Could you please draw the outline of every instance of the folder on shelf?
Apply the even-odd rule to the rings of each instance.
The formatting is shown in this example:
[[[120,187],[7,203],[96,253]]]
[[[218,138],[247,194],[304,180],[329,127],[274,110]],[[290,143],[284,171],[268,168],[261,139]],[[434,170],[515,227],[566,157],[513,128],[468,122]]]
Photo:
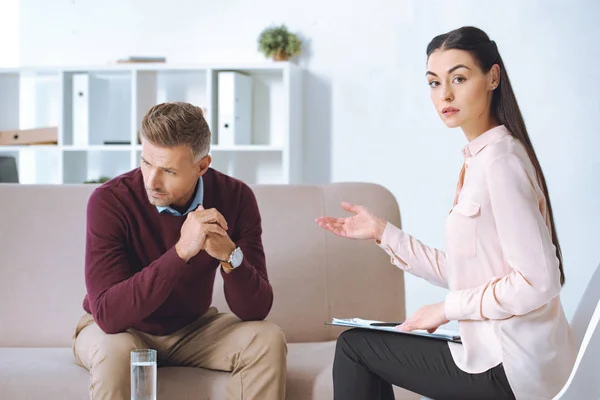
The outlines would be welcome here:
[[[72,75],[72,136],[73,134],[72,143],[75,145],[88,145],[89,141],[90,131],[89,126],[90,79],[88,73],[77,73]]]
[[[218,75],[218,119],[217,140],[218,144],[223,146],[246,145],[251,144],[253,82],[252,77],[238,72],[228,71],[220,71]]]
[[[359,318],[347,318],[349,319],[332,318],[332,321],[325,325],[329,325],[367,329],[378,330],[402,334],[421,336],[430,338],[458,343],[462,343],[461,341],[460,334],[456,331],[440,329],[438,328],[434,333],[430,333],[425,330],[401,331],[395,328],[395,326],[401,323],[387,323],[383,321],[373,320],[367,320]]]

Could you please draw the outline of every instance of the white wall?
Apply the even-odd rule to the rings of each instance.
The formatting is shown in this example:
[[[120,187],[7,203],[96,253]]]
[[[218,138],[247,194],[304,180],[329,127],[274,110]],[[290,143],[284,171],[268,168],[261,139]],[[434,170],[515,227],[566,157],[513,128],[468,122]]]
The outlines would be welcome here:
[[[391,0],[353,1],[326,1],[230,0],[212,1],[172,0],[168,8],[163,0],[107,0],[100,2],[77,0],[21,0],[21,60],[23,64],[80,64],[101,63],[131,54],[157,54],[167,56],[170,62],[258,62],[264,59],[256,50],[256,36],[265,25],[282,22],[311,40],[300,64],[306,67],[305,176],[306,182],[343,181],[374,181],[385,185],[396,195],[401,207],[404,229],[434,247],[443,245],[443,223],[451,204],[462,160],[460,151],[466,142],[460,130],[448,130],[438,119],[430,102],[425,77],[425,46],[434,35],[467,24],[483,28],[498,43],[548,181],[565,259],[567,282],[562,296],[567,314],[570,318],[587,282],[600,259],[600,141],[596,119],[600,111],[596,72],[600,59],[599,1],[506,0],[501,3],[462,0],[448,1]],[[406,279],[408,312],[413,313],[419,306],[443,299],[444,292],[410,276]]]
[[[5,67],[13,67],[19,65],[19,10],[20,4],[19,0],[0,0],[0,68]]]

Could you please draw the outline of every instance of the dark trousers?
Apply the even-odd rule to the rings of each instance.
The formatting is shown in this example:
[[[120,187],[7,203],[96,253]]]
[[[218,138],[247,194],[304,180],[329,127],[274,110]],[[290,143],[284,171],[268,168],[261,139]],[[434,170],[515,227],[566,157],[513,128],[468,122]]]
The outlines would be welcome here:
[[[394,400],[392,384],[435,400],[502,399],[515,399],[507,379],[502,364],[478,374],[470,374],[460,370],[455,364],[446,341],[410,335],[364,329],[351,329],[341,334],[337,342],[333,370],[334,400]]]

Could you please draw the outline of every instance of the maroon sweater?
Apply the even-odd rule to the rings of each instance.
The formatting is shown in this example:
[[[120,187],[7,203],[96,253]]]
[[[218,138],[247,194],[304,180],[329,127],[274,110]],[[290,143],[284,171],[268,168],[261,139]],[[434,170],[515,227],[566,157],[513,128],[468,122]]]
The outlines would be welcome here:
[[[254,194],[246,184],[211,169],[203,176],[204,191],[203,204],[204,209],[215,208],[227,219],[229,237],[241,248],[244,254],[244,262],[229,274],[222,271],[217,260],[202,250],[186,264],[177,254],[174,247],[180,236],[180,229],[187,216],[174,216],[167,213],[160,214],[154,205],[150,204],[145,191],[141,172],[138,168],[103,184],[92,193],[87,206],[87,219],[85,273],[87,292],[83,305],[84,309],[92,314],[97,324],[105,333],[117,333],[132,328],[154,335],[169,334],[184,327],[205,313],[211,305],[213,288],[216,271],[220,268],[224,281],[224,293],[231,311],[243,320],[260,320],[266,317],[272,305],[273,297],[272,288],[268,280],[261,237],[261,218]]]

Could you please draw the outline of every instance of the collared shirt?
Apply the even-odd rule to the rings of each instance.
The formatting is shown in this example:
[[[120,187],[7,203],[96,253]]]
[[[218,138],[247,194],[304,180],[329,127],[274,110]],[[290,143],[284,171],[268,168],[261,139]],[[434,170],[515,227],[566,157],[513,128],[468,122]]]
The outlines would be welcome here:
[[[190,212],[195,210],[198,206],[202,204],[203,200],[204,191],[203,190],[203,180],[200,176],[196,191],[195,196],[192,202],[188,208],[183,214],[173,208],[169,206],[156,206],[159,213],[167,213],[176,216],[185,216]]]
[[[569,324],[564,314],[559,295],[561,289],[559,263],[552,240],[550,220],[545,197],[524,146],[503,126],[497,126],[473,140],[462,150],[465,160],[454,203],[446,221],[445,252],[428,247],[388,222],[379,245],[390,255],[393,264],[432,283],[449,289],[445,303],[446,318],[458,321],[462,344],[448,343],[454,359],[461,369],[470,373],[481,373],[501,363],[517,399],[552,399],[567,381],[575,360],[576,352]]]

